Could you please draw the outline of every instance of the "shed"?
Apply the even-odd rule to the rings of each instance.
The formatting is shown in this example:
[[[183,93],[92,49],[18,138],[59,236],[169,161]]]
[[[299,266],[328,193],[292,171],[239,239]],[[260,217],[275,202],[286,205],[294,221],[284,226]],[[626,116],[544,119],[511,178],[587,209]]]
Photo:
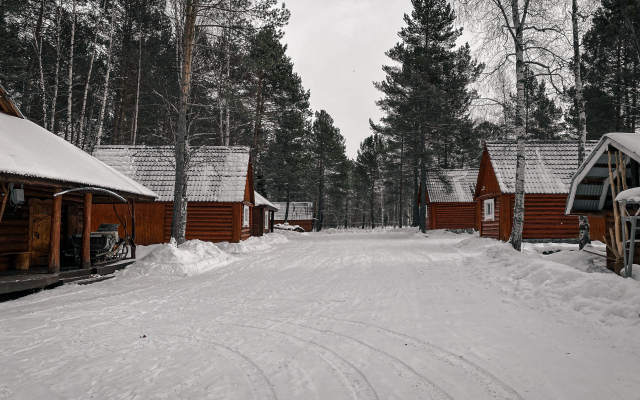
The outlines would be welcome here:
[[[263,196],[256,192],[255,193],[255,204],[252,213],[252,223],[251,236],[262,236],[267,233],[273,232],[273,220],[274,213],[278,211],[277,207]]]
[[[525,209],[523,233],[523,239],[577,239],[579,232],[578,216],[565,216],[565,209],[571,178],[578,166],[578,141],[533,141],[526,143],[525,195]],[[507,241],[511,235],[515,197],[516,141],[495,141],[485,143],[475,193],[477,226],[481,236]],[[595,144],[595,141],[588,141],[585,150],[588,155]]]
[[[307,233],[313,230],[313,202],[289,202],[288,216],[287,221],[290,225],[298,225],[303,228]],[[287,206],[287,202],[275,202],[274,204],[278,209],[274,216],[274,224],[281,224],[285,222],[285,217]]]
[[[129,201],[128,207],[135,207],[135,201],[151,201],[157,196],[154,192],[132,180],[61,138],[24,118],[4,90],[0,87],[0,178],[0,270],[25,269],[46,264],[48,273],[59,273],[61,265],[61,253],[70,234],[82,234],[81,266],[87,268],[91,267],[90,250],[91,224],[101,222],[94,212],[97,203],[112,202],[115,197]]]
[[[476,225],[474,193],[479,169],[452,169],[450,170],[435,170],[427,172],[426,181],[426,200],[427,210],[425,226],[429,229],[475,229]]]
[[[256,201],[253,186],[253,173],[249,147],[202,146],[191,149],[188,175],[186,240],[197,239],[212,242],[237,242],[248,239],[251,233],[251,209]],[[173,146],[98,146],[93,153],[97,158],[141,184],[159,194],[157,201],[138,204],[135,211],[135,217],[139,222],[137,243],[145,245],[169,242],[171,235],[174,184],[175,180],[174,151]],[[104,206],[97,209],[103,220],[118,220],[112,206]]]
[[[622,190],[622,179],[618,180],[615,157],[615,152],[619,152],[626,157],[626,163],[625,174],[627,179],[626,183],[629,188],[640,187],[640,135],[633,133],[608,133],[599,140],[591,153],[571,178],[569,193],[565,207],[565,214],[570,215],[589,215],[590,221],[598,221],[595,233],[593,226],[591,232],[591,238],[595,240],[603,240],[603,235],[609,237],[609,228],[614,229],[613,200],[611,192],[611,183],[609,175],[609,152],[611,152],[612,172],[615,186],[619,184]],[[613,263],[608,259],[608,269],[615,270]],[[609,249],[608,256],[613,257]],[[636,252],[636,258],[640,253]]]

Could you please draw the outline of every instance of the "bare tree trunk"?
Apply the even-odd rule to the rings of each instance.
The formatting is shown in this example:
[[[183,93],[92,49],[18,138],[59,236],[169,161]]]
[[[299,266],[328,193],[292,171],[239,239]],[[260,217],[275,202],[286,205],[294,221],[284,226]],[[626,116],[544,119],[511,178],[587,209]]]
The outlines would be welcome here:
[[[42,57],[42,50],[43,46],[42,41],[42,31],[41,29],[37,31],[38,60],[39,64],[40,83],[42,94],[43,127],[47,130],[47,122],[48,124],[47,115],[47,94],[44,76]],[[40,18],[42,18],[44,11],[45,0],[41,0],[41,9]]]
[[[113,37],[115,24],[114,23],[115,9],[112,9],[112,13],[111,18],[110,25],[109,44],[107,56],[107,70],[105,76],[105,81],[101,107],[100,109],[100,113],[98,117],[98,124],[96,144],[99,146],[101,144],[103,127],[104,118],[106,107],[107,100],[109,89],[109,81],[112,64]]]
[[[425,161],[426,153],[426,140],[425,135],[424,128],[422,128],[423,131],[421,135],[421,142],[420,149],[421,147],[420,168],[420,193],[419,216],[419,228],[422,233],[426,233],[426,159]]]
[[[184,12],[185,16],[181,47],[180,84],[175,152],[176,170],[174,192],[174,198],[171,236],[179,245],[185,241],[187,217],[187,197],[189,150],[187,123],[188,102],[190,94],[190,84],[192,73],[192,62],[195,37],[195,28],[199,4],[199,0],[185,0]]]
[[[76,136],[76,140],[75,142],[76,146],[83,145],[84,139],[84,130],[85,120],[86,106],[94,62],[97,50],[98,26],[98,22],[95,27],[96,31],[93,42],[93,49],[89,65],[89,69],[87,74],[87,78],[84,91],[81,111],[78,131]]]
[[[522,246],[522,234],[524,222],[525,177],[526,159],[525,130],[523,119],[525,100],[525,74],[524,51],[524,41],[523,34],[525,22],[527,15],[529,0],[525,0],[522,16],[520,17],[519,0],[512,0],[513,39],[515,47],[516,59],[517,97],[515,116],[515,130],[517,141],[515,196],[513,226],[510,241],[514,249],[520,251]]]
[[[72,4],[72,23],[70,45],[69,67],[68,80],[68,94],[67,117],[67,123],[65,129],[65,140],[73,142],[72,115],[72,103],[73,81],[73,72],[74,50],[75,33],[76,19],[76,0],[73,0]]]
[[[131,144],[136,145],[138,126],[139,105],[140,93],[141,79],[141,75],[142,67],[141,69],[142,53],[143,32],[141,25],[140,30],[139,46],[138,69],[137,85],[136,92],[135,103],[133,123]]]
[[[21,105],[27,116],[31,114],[31,81],[34,74],[35,65],[37,60],[41,60],[41,36],[44,11],[44,2],[42,0],[35,29],[33,50],[29,58],[23,95],[23,100]]]
[[[578,145],[578,167],[582,164],[586,156],[585,151],[587,131],[586,128],[586,116],[585,105],[581,75],[581,61],[579,35],[578,22],[578,7],[577,0],[572,0],[572,11],[571,15],[572,21],[574,60],[575,98],[578,114],[578,132],[579,136]],[[579,249],[582,250],[586,244],[590,243],[589,230],[589,221],[587,216],[580,216],[579,221]]]
[[[55,70],[54,87],[54,91],[52,99],[52,108],[50,126],[51,131],[57,134],[55,127],[55,123],[59,82],[60,63],[61,55],[61,5],[57,3],[56,28],[57,36],[56,47],[56,63]]]
[[[230,89],[229,91],[230,83],[230,49],[229,42],[230,38],[229,31],[227,29],[225,50],[226,66],[225,96],[224,100],[226,117],[225,130],[225,146],[229,146],[230,140],[230,116],[229,97]],[[228,3],[228,8],[231,9],[231,1],[229,0]],[[257,154],[257,145],[256,147],[256,156]]]

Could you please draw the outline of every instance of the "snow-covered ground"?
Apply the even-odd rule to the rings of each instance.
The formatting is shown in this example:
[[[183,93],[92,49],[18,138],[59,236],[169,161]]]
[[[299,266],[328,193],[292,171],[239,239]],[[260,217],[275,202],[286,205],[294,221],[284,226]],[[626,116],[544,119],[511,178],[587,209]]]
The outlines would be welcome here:
[[[412,230],[377,230],[376,234],[332,231],[327,234],[276,234],[237,245],[214,245],[194,242],[175,249],[164,245],[145,250],[151,254],[109,280],[87,286],[69,285],[0,304],[0,398],[83,399],[89,398],[164,399],[552,399],[640,399],[640,282],[602,272],[602,259],[575,251],[571,245],[528,245],[523,253],[514,252],[509,245],[470,235],[437,231],[422,235]]]

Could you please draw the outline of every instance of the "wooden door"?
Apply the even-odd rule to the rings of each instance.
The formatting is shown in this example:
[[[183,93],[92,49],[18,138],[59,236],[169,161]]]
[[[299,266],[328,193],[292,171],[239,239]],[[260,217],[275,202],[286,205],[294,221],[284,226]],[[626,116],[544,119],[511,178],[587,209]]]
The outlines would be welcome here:
[[[52,206],[51,202],[46,203],[45,202],[30,204],[29,230],[30,234],[29,247],[31,265],[40,265],[48,263],[48,257],[50,249],[51,233]]]

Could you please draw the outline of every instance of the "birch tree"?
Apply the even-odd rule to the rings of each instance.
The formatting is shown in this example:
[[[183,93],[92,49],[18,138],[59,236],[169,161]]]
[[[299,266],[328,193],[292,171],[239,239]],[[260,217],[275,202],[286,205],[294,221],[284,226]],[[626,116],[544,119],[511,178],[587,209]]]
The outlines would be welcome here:
[[[65,140],[69,141],[69,140],[73,141],[72,116],[72,109],[73,101],[72,103],[73,85],[73,74],[74,52],[74,46],[76,22],[76,0],[73,0],[72,5],[72,23],[70,43],[69,66],[68,73],[67,114],[67,121],[65,129]]]

